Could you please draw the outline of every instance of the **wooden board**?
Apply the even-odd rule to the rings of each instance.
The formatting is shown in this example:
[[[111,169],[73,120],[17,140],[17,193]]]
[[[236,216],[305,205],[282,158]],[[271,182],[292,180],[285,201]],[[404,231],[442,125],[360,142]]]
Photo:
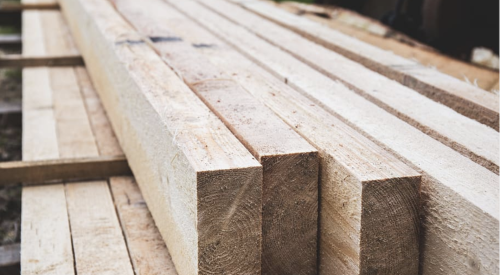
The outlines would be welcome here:
[[[98,148],[99,154],[103,156],[123,156],[123,152],[120,146],[104,109],[102,105],[99,97],[95,89],[85,68],[81,67],[76,67],[75,71],[79,86],[85,105],[85,106],[90,123]],[[110,172],[110,170],[104,169]]]
[[[171,8],[160,1],[146,0],[140,3],[126,0],[118,0],[114,2],[118,9],[125,17],[144,36],[152,38],[155,48],[162,57],[206,104],[217,115],[263,166],[264,174],[262,201],[262,274],[269,274],[317,274],[317,250],[318,160],[317,151],[263,104],[258,102],[227,74],[215,67],[189,44],[180,40],[165,24],[165,14]]]
[[[71,237],[66,206],[66,198],[63,184],[56,185],[24,187],[22,191],[21,239],[21,274],[25,275],[40,274],[75,274],[74,270]]]
[[[16,68],[31,67],[54,66],[80,66],[84,64],[83,60],[80,55],[72,56],[60,56],[38,57],[25,57],[21,55],[8,55],[0,57],[0,68]]]
[[[132,177],[114,177],[110,179],[111,189],[119,219],[126,239],[130,256],[134,269],[136,275],[158,275],[162,274],[169,275],[177,275],[172,259],[147,207],[138,186]]]
[[[418,269],[418,229],[417,222],[418,188],[419,178],[416,172],[406,166],[311,102],[290,89],[282,93],[274,90],[255,75],[260,73],[256,65],[235,53],[200,27],[160,1],[149,1],[148,9],[150,17],[161,16],[162,21],[155,24],[172,31],[172,35],[188,43],[200,53],[189,54],[198,61],[203,60],[202,54],[211,61],[220,60],[219,68],[215,68],[211,71],[223,71],[239,82],[257,99],[266,104],[279,116],[319,150],[321,158],[322,175],[321,182],[322,198],[320,238],[321,242],[320,251],[326,251],[333,258],[333,254],[342,255],[338,258],[350,265],[338,270],[339,273],[358,269],[376,269],[380,271],[405,270],[407,274],[416,274]],[[386,219],[373,207],[367,204],[373,194],[387,187],[387,193],[377,198],[381,201],[388,202],[393,198],[401,196],[405,198],[394,207],[401,223],[397,226],[389,226]],[[125,14],[132,11],[140,14],[140,7],[117,4],[118,9]],[[266,274],[290,274],[270,263],[267,270],[263,269]],[[393,233],[397,235],[403,234],[408,238],[391,238],[392,241],[377,245],[373,242],[377,238],[387,239]],[[390,262],[384,254],[397,246],[403,253],[394,253]],[[376,220],[387,229],[385,231],[377,231],[377,224]],[[360,209],[370,209],[370,214],[362,217]],[[383,203],[379,203],[380,209],[394,208]],[[369,185],[377,180],[381,180],[374,185]],[[370,235],[376,231],[378,236]],[[357,257],[366,257],[363,261]],[[370,191],[368,186],[375,188]],[[341,247],[341,251],[335,252]]]
[[[370,139],[393,153],[403,161],[423,174],[421,191],[422,197],[422,220],[421,273],[426,274],[477,274],[480,270],[486,274],[498,272],[498,229],[498,176],[387,112],[359,95],[351,92],[344,86],[320,73],[277,48],[265,43],[257,47],[232,39],[231,29],[243,36],[252,37],[252,41],[259,41],[251,33],[224,20],[192,1],[168,1],[191,18],[249,57],[286,83],[365,135]],[[320,274],[336,274],[335,266],[331,266],[332,260],[320,256]]]
[[[343,83],[348,87],[395,115],[494,172],[498,174],[499,165],[500,137],[496,131],[478,122],[463,116],[453,110],[426,97],[400,84],[374,72],[349,59],[316,44],[288,30],[223,0],[212,0],[202,2],[222,14],[276,46],[290,53],[298,59],[328,76]],[[249,47],[256,47],[260,42],[256,42],[254,37],[244,36],[241,32],[232,34],[235,39]]]
[[[324,25],[384,50],[390,51],[395,54],[411,60],[415,60],[424,66],[433,67],[442,72],[463,81],[467,81],[477,84],[483,90],[492,91],[491,87],[499,78],[498,71],[485,68],[456,59],[440,53],[405,36],[383,25],[378,21],[363,16],[354,12],[337,7],[321,6],[292,2],[282,2],[275,5],[290,12],[317,22]],[[319,12],[330,16],[330,19],[315,15]]]
[[[0,246],[0,267],[3,267],[18,264],[20,263],[20,245],[19,243],[15,243],[13,244],[8,244]]]
[[[23,50],[22,54],[25,59],[32,58],[32,60],[44,60],[40,58],[52,58],[56,57],[61,59],[64,57],[74,61],[80,54],[73,39],[61,12],[56,10],[48,11],[29,10],[22,13],[22,24]],[[65,64],[68,65],[77,65],[75,64]]]
[[[56,181],[70,181],[98,179],[105,179],[113,176],[132,175],[126,159],[122,156],[117,157],[96,157],[61,159],[36,161],[24,161],[0,162],[0,185],[16,183],[43,184]]]
[[[260,273],[261,215],[261,201],[262,167],[230,132],[144,42],[140,37],[116,12],[109,2],[92,0],[65,0],[60,3],[84,58],[90,75],[101,98],[118,138],[159,229],[168,246],[179,274],[218,273],[223,272],[253,274]]]
[[[13,11],[34,10],[55,10],[59,9],[59,6],[56,1],[49,1],[37,3],[32,1],[29,2],[25,0],[21,3],[14,1],[3,1],[0,5],[0,10],[5,11]]]
[[[74,274],[73,256],[70,229],[66,207],[66,200],[63,183],[55,185],[24,187],[22,191],[21,253],[21,274],[25,275],[38,274]],[[52,94],[50,89],[48,68],[23,69],[23,136],[22,140],[23,160],[32,160],[55,159],[59,157],[55,117],[52,102]]]
[[[120,225],[115,210],[107,181],[97,181],[93,182],[87,182],[67,184],[65,186],[67,197],[67,204],[74,250],[75,262],[75,269],[78,274],[117,274],[132,275],[134,274]]]
[[[315,22],[286,12],[261,1],[231,0],[257,13],[306,37],[323,46],[339,53],[411,88],[436,101],[446,105],[460,113],[498,130],[499,126],[499,105],[498,96],[463,82],[413,61],[399,56],[343,34]],[[251,23],[240,17],[242,22]],[[294,45],[286,44],[285,49]],[[317,52],[318,56],[322,56],[322,52]],[[230,16],[236,16],[236,14],[226,14]]]

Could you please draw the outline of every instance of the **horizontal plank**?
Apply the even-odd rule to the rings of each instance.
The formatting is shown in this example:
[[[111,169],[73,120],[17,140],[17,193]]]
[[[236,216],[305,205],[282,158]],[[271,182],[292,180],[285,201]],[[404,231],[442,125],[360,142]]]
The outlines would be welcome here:
[[[20,44],[22,43],[22,39],[20,34],[4,34],[0,35],[0,44],[1,46],[10,45],[15,45]]]
[[[77,66],[84,65],[84,61],[80,55],[68,56],[50,56],[30,57],[19,55],[8,55],[0,57],[0,67],[13,67],[17,68],[28,67],[53,66]]]
[[[108,178],[113,176],[132,175],[125,156],[113,157],[100,157],[74,158],[52,160],[30,161],[22,161],[4,162],[0,163],[0,185],[14,183],[29,183],[36,184],[55,180],[69,181],[95,179]]]
[[[20,262],[20,243],[15,243],[17,244],[12,244],[1,246],[0,247],[0,267],[2,267],[17,264]]]
[[[56,3],[22,3],[11,1],[8,1],[0,3],[0,10],[9,11],[13,11],[32,10],[54,10],[59,9],[59,5]]]

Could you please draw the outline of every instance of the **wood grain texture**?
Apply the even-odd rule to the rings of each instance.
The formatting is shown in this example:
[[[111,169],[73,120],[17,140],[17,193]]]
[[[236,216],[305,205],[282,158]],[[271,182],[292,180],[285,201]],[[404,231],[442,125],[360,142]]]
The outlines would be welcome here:
[[[97,145],[100,156],[123,156],[123,152],[119,144],[108,118],[105,110],[95,89],[85,68],[76,66],[75,71],[79,86],[84,102],[91,126]]]
[[[77,158],[31,161],[22,161],[0,162],[0,185],[16,183],[33,184],[44,184],[56,181],[71,181],[82,180],[105,179],[114,176],[132,175],[126,159],[122,156],[117,157],[99,157]]]
[[[130,256],[134,269],[136,275],[157,275],[161,274],[172,275],[177,275],[177,273],[167,248],[157,228],[141,193],[133,177],[114,177],[110,179],[111,189],[117,211],[127,243]]]
[[[240,4],[262,16],[288,28],[327,48],[335,51],[365,66],[405,85],[440,103],[444,104],[458,112],[493,128],[498,131],[499,123],[499,106],[498,96],[480,89],[474,86],[422,65],[412,60],[406,59],[391,52],[383,50],[312,21],[286,12],[261,1],[230,0]]]
[[[492,91],[492,85],[498,82],[499,74],[493,70],[485,68],[456,59],[452,58],[421,45],[417,44],[413,41],[409,41],[405,38],[400,40],[399,34],[389,28],[384,26],[382,31],[380,31],[380,22],[372,23],[373,19],[367,18],[354,12],[336,7],[332,8],[312,6],[314,9],[318,8],[331,15],[331,18],[325,18],[312,14],[318,11],[304,11],[312,5],[293,2],[282,2],[276,5],[290,12],[317,22],[352,37],[363,41],[374,46],[411,60],[415,60],[421,64],[428,67],[433,67],[440,71],[458,79],[467,82],[477,83],[480,88],[488,91]],[[353,21],[361,18],[361,22]],[[368,23],[362,22],[368,19]]]
[[[227,17],[234,22],[244,27],[270,43],[293,55],[298,59],[333,79],[341,82],[356,92],[412,125],[494,172],[498,174],[499,165],[500,137],[497,131],[478,122],[462,115],[451,109],[424,96],[419,93],[340,55],[314,43],[287,29],[266,20],[240,7],[223,0],[202,1],[206,5]],[[237,37],[241,40],[253,40],[239,32]],[[276,8],[278,12],[287,13]],[[357,44],[350,48],[358,48]],[[488,95],[493,95],[482,91],[481,92]],[[258,45],[258,41],[253,44]]]
[[[21,238],[21,274],[25,275],[44,274],[75,274],[74,271],[72,246],[64,188],[63,184],[56,185],[24,187],[22,193]]]
[[[328,250],[328,258],[341,260],[348,265],[338,269],[338,273],[347,274],[363,268],[389,272],[396,270],[404,270],[408,274],[416,274],[418,269],[418,191],[419,179],[418,174],[331,115],[267,73],[267,77],[263,76],[266,72],[250,61],[229,48],[222,42],[176,11],[171,9],[159,8],[160,5],[153,10],[160,12],[163,20],[161,26],[171,29],[177,37],[189,43],[200,53],[228,75],[238,82],[259,101],[266,105],[318,149],[320,153],[322,170],[321,185],[322,194],[321,203],[320,254]],[[364,202],[378,192],[386,194],[378,197],[379,204],[375,207]],[[379,226],[385,226],[386,231],[371,231],[370,227],[364,227],[365,223],[374,226],[373,220],[381,222]],[[380,180],[375,186],[384,186],[387,190],[374,188],[364,193],[363,186],[373,186],[368,182]],[[390,226],[385,217],[399,217],[400,224]],[[373,247],[371,251],[366,250],[366,259],[361,260],[361,241],[365,247]],[[396,247],[402,252],[393,254],[389,262],[386,252]],[[377,208],[395,211],[389,215],[377,213]],[[272,274],[291,274],[279,269],[267,270]],[[361,218],[361,210],[366,207],[370,213]],[[408,238],[392,238],[390,231],[395,235],[403,234]],[[380,239],[391,240],[378,245],[375,240]],[[288,165],[284,161],[272,164],[275,166]],[[393,207],[385,203],[390,201],[395,202]],[[292,274],[306,274],[298,270]],[[363,237],[360,229],[364,230]]]
[[[43,57],[52,57],[50,56],[61,57],[68,56],[72,57],[80,55],[69,29],[60,11],[55,10],[51,11],[44,11],[30,10],[23,12],[22,17],[23,22],[22,26],[23,50],[22,54],[24,58]]]
[[[74,274],[73,256],[70,231],[63,183],[49,186],[24,187],[22,191],[21,253],[21,274],[25,275],[38,274]],[[57,132],[48,68],[23,69],[23,136],[22,140],[23,160],[33,160],[56,159],[60,156],[57,141]]]
[[[262,103],[255,99],[227,74],[213,65],[187,42],[181,41],[166,23],[166,15],[172,8],[161,1],[152,0],[139,2],[123,0],[113,1],[118,9],[137,29],[143,36],[150,37],[156,49],[161,56],[222,121],[247,148],[262,165],[264,170],[262,204],[263,211],[262,216],[263,245],[262,252],[262,274],[317,274],[316,258],[317,252],[318,159],[316,150],[303,139]]]
[[[498,264],[498,176],[387,112],[359,95],[351,92],[343,85],[318,72],[281,50],[266,43],[252,44],[261,41],[249,32],[219,17],[192,1],[172,2],[170,3],[239,51],[329,112],[394,154],[403,161],[423,174],[421,192],[422,196],[421,215],[423,220],[420,269],[423,274],[484,274],[497,273],[499,269]],[[320,273],[325,275],[330,261],[320,260]],[[249,42],[240,38],[249,37]],[[242,35],[235,40],[236,33]]]
[[[65,188],[67,199],[67,204],[75,256],[75,269],[78,274],[134,274],[130,261],[127,249],[119,222],[117,218],[111,195],[106,181],[97,181],[93,182],[87,182],[66,184]]]
[[[109,2],[92,0],[65,0],[60,3],[84,58],[90,75],[100,96],[124,151],[157,225],[170,251],[179,274],[241,273],[250,274],[260,274],[262,167],[222,123],[143,41],[140,37],[116,12]]]

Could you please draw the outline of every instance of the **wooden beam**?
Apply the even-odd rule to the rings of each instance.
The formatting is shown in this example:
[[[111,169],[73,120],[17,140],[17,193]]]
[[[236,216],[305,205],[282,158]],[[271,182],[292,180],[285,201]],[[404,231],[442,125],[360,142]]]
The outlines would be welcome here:
[[[262,167],[213,113],[189,89],[124,20],[107,1],[85,0],[64,0],[60,3],[84,58],[90,75],[102,100],[108,115],[157,225],[169,249],[179,274],[226,273],[260,274]]]
[[[11,266],[9,265],[19,264],[20,260],[20,243],[14,243],[16,244],[12,244],[4,245],[0,246],[0,267]]]
[[[134,269],[136,275],[162,274],[169,275],[178,275],[169,252],[158,230],[141,193],[133,177],[114,177],[110,179],[110,186],[118,215],[127,242],[127,246]]]
[[[498,96],[461,81],[413,61],[375,47],[310,20],[286,12],[261,1],[231,0],[260,15],[292,30],[327,48],[337,52],[375,71],[401,83],[440,103],[444,104],[458,112],[493,128],[499,130],[499,105]],[[323,56],[319,52],[317,56]],[[226,14],[230,16],[235,14]],[[286,46],[290,48],[291,44]]]
[[[1,3],[0,4],[0,10],[5,11],[13,11],[34,10],[55,10],[59,9],[59,5],[55,2],[37,3],[21,3],[12,1],[5,1]]]
[[[249,94],[227,74],[214,66],[188,43],[179,40],[165,23],[165,16],[171,8],[161,1],[145,0],[140,3],[126,0],[116,0],[115,5],[128,21],[144,36],[151,37],[154,47],[162,58],[173,68],[185,82],[226,125],[263,166],[262,223],[262,273],[267,274],[277,273],[282,274],[298,273],[303,274],[317,274],[317,252],[318,158],[316,149],[310,145],[269,109]]]
[[[170,3],[199,24],[203,26],[274,75],[295,89],[332,114],[336,116],[423,174],[421,190],[422,236],[420,265],[422,274],[475,274],[479,270],[489,273],[496,273],[498,269],[498,253],[499,207],[498,200],[499,188],[497,175],[460,154],[385,111],[373,103],[354,93],[341,84],[320,73],[279,49],[261,40],[250,32],[220,17],[192,1],[172,1]],[[332,261],[332,255],[320,254],[320,273],[325,274],[337,274],[341,266]],[[217,51],[220,47],[202,48],[207,51]],[[275,87],[273,82],[267,82],[269,87]],[[280,91],[280,86],[274,89]],[[250,38],[243,41],[243,37]]]
[[[257,66],[232,50],[193,22],[160,1],[150,1],[140,3],[149,18],[161,18],[154,22],[142,21],[145,26],[161,26],[162,30],[169,30],[171,36],[178,37],[177,41],[161,44],[155,43],[161,50],[165,59],[173,66],[179,63],[171,57],[196,60],[199,66],[205,66],[217,75],[227,75],[238,81],[253,96],[252,100],[257,100],[266,105],[295,130],[317,148],[320,153],[322,170],[321,184],[320,253],[331,255],[339,247],[344,248],[335,255],[344,255],[339,260],[346,262],[352,270],[363,268],[382,271],[397,270],[406,274],[416,274],[418,269],[418,214],[417,210],[419,177],[417,173],[392,157],[392,156],[313,103],[286,86],[286,90],[275,90],[273,85],[268,87],[264,80],[257,78],[261,73]],[[268,274],[292,274],[293,263],[287,270],[275,255],[263,259],[263,273]],[[125,0],[115,0],[115,6],[133,23],[133,18],[142,12],[140,7]],[[386,213],[393,210],[394,216],[401,222],[396,226],[388,225]],[[377,238],[389,239],[392,234],[405,236],[405,238],[394,238],[383,244],[375,244]],[[386,252],[395,248],[409,253],[394,253],[389,262]],[[387,203],[400,196],[405,200],[396,199],[399,203],[390,207]],[[370,201],[375,195],[379,202],[375,208]],[[189,56],[173,50],[177,48],[189,53]],[[206,65],[206,58],[218,66]],[[360,209],[365,209],[369,214],[362,216]],[[301,271],[296,273],[305,274],[318,274]],[[196,73],[198,69],[191,69],[188,73]],[[367,177],[367,170],[374,172]],[[360,256],[370,260],[359,260]],[[378,230],[382,225],[386,230]]]
[[[35,161],[24,161],[0,162],[0,185],[16,183],[35,184],[42,184],[53,181],[75,181],[80,180],[103,179],[113,176],[131,175],[131,171],[124,156],[119,157],[94,157],[70,159],[62,159]]]
[[[208,0],[208,1],[199,2],[214,10],[286,52],[331,78],[340,81],[355,92],[367,98],[381,107],[442,142],[494,172],[499,173],[500,153],[500,139],[497,131],[478,122],[459,114],[452,109],[434,101],[409,88],[402,85],[366,68],[355,62],[316,44],[293,32],[264,19],[238,6],[223,0]],[[238,35],[240,40],[253,40]]]
[[[74,56],[55,56],[35,57],[31,57],[20,55],[5,55],[0,57],[0,68],[4,68],[9,67],[13,68],[34,67],[60,66],[81,66],[85,64],[81,56],[78,55]]]
[[[0,46],[4,46],[21,45],[22,41],[21,35],[19,34],[1,34],[0,37]]]

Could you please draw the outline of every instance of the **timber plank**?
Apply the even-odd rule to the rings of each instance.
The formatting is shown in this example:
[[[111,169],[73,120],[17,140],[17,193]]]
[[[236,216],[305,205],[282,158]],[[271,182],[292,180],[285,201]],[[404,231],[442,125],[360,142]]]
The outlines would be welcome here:
[[[361,96],[351,92],[343,85],[331,79],[308,66],[281,50],[266,43],[253,44],[260,40],[249,32],[232,24],[192,1],[170,1],[168,2],[226,42],[292,87],[375,142],[391,152],[404,162],[413,167],[423,174],[421,192],[422,234],[420,271],[424,274],[457,274],[498,273],[498,229],[498,176],[387,112]],[[325,257],[320,251],[320,274],[337,274],[339,267],[332,262],[330,257]],[[252,42],[248,43],[235,39],[233,32],[249,37]]]
[[[261,1],[231,0],[232,2],[239,3],[246,8],[262,16],[288,28],[302,35],[327,48],[335,51],[363,65],[403,84],[438,102],[446,105],[460,113],[498,130],[499,126],[499,105],[498,96],[432,69],[421,65],[413,60],[406,59],[391,52],[383,50],[346,35],[310,20],[286,12]]]
[[[157,228],[139,189],[133,177],[112,177],[110,180],[110,185],[116,208],[128,246],[130,256],[134,269],[136,275],[158,275],[162,274],[171,275],[177,275],[177,273],[167,248]]]
[[[55,185],[24,187],[22,191],[21,246],[21,274],[25,275],[38,274],[74,274],[73,255],[64,188],[63,184]],[[59,155],[56,126],[49,81],[48,68],[23,69],[23,136],[22,140],[23,160],[57,159]]]
[[[65,193],[63,184],[56,185],[24,187],[22,193],[21,240],[21,274],[25,275],[40,274],[74,274],[73,256]]]
[[[48,11],[29,10],[22,13],[22,28],[23,48],[22,55],[23,59],[18,58],[18,63],[23,62],[21,65],[31,66],[64,65],[81,65],[82,61],[78,50],[60,10]],[[16,59],[12,58],[10,65],[14,65]],[[9,62],[9,58],[4,58],[3,63]]]
[[[259,102],[226,74],[213,65],[188,43],[179,40],[165,23],[165,15],[170,8],[164,2],[154,0],[138,2],[123,0],[118,0],[114,3],[127,20],[133,24],[142,35],[152,38],[154,47],[160,55],[207,105],[217,115],[263,166],[263,191],[262,244],[263,274],[317,274],[316,260],[317,248],[318,160],[317,151],[263,104]]]
[[[119,222],[117,217],[108,185],[106,181],[97,181],[93,182],[86,182],[66,184],[65,189],[67,197],[67,204],[75,256],[75,268],[78,274],[119,274],[130,275],[134,274],[130,261],[127,249]]]
[[[0,246],[0,267],[8,266],[21,263],[20,262],[20,245],[19,243],[15,243],[13,244],[9,244]]]
[[[26,161],[0,162],[0,185],[16,183],[35,184],[44,184],[56,181],[70,181],[100,179],[108,178],[112,176],[131,175],[131,171],[124,156],[112,157],[102,157],[72,158],[66,159],[42,160],[36,161]]]
[[[161,1],[152,1],[147,10],[156,12],[163,19],[155,24],[175,32],[171,35],[190,43],[191,47],[220,67],[211,71],[222,70],[240,83],[256,98],[267,105],[279,116],[318,149],[320,153],[322,170],[321,185],[321,242],[320,251],[328,251],[332,261],[343,261],[348,266],[337,271],[342,274],[345,270],[376,269],[382,272],[398,271],[407,274],[416,274],[418,270],[418,194],[419,178],[418,174],[343,123],[288,87],[284,91],[276,90],[254,75],[261,74],[257,66],[243,57],[237,54],[194,23],[171,8],[167,9]],[[269,263],[263,265],[263,274],[287,274],[296,273],[280,268],[268,258]],[[141,8],[133,6],[123,6],[118,2],[117,8],[126,14],[133,11],[137,14]],[[390,262],[386,253],[395,247],[402,253],[393,253]],[[369,202],[374,195],[380,202],[375,207]],[[376,246],[376,238],[392,240]],[[392,218],[398,219],[400,223],[396,226],[389,225]],[[192,57],[198,61],[204,59],[191,52]],[[405,236],[407,238],[390,238],[392,234]],[[393,206],[386,204],[392,199],[398,202]],[[370,214],[361,217],[361,208]],[[395,210],[391,215],[386,215],[389,208]],[[156,17],[150,11],[147,16]],[[362,256],[370,260],[358,260]],[[334,252],[342,247],[342,252]],[[376,229],[384,226],[385,230]],[[343,256],[337,258],[333,254]],[[297,270],[297,274],[304,274]]]
[[[261,201],[262,167],[224,125],[168,67],[126,22],[119,16],[111,5],[105,1],[85,0],[65,0],[60,3],[84,58],[90,75],[102,100],[120,142],[157,225],[169,249],[179,274],[219,273],[223,272],[254,274],[260,273],[261,215]]]
[[[498,174],[499,166],[500,137],[497,131],[463,115],[412,90],[355,62],[312,42],[289,30],[266,20],[238,6],[223,0],[209,0],[202,3],[207,6],[254,33],[270,43],[293,55],[298,59],[328,76],[343,83],[348,87],[395,115],[494,172]],[[254,40],[250,37],[245,37],[240,33],[234,35],[241,41]],[[253,42],[254,46],[260,42]],[[277,9],[283,13],[287,12]],[[486,94],[492,94],[481,91]]]
[[[8,55],[0,57],[0,68],[9,67],[16,68],[31,67],[54,66],[75,66],[84,65],[83,60],[80,55],[72,56],[59,56],[37,57],[26,57],[22,55]]]
[[[288,11],[317,22],[355,38],[385,50],[394,52],[395,54],[411,60],[415,59],[424,66],[433,67],[442,72],[463,81],[469,80],[470,82],[477,83],[480,88],[488,91],[492,91],[491,87],[499,78],[498,71],[496,71],[465,62],[439,53],[434,50],[403,37],[386,27],[381,27],[379,21],[372,23],[370,19],[358,14],[354,14],[348,10],[340,9],[340,15],[338,15],[339,7],[330,8],[320,7],[320,9],[333,16],[330,18],[325,18],[308,13],[310,12],[302,13],[312,5],[293,2],[282,2],[276,5]],[[361,17],[361,22],[352,21],[351,19]],[[368,19],[368,22],[362,22]]]

